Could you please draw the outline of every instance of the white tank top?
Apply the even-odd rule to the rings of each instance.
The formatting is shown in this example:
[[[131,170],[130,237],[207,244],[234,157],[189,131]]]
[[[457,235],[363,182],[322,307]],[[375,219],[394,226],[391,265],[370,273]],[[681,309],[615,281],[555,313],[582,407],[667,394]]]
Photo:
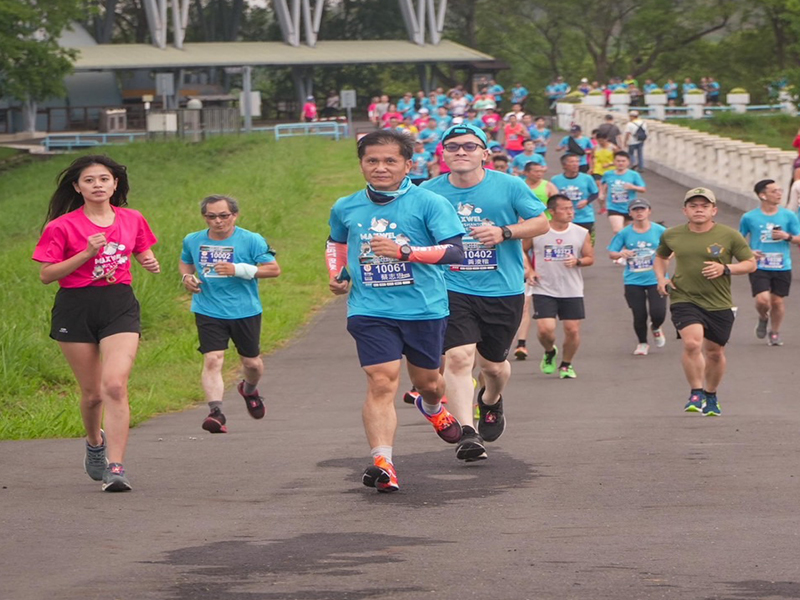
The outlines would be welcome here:
[[[558,232],[551,228],[546,234],[533,238],[535,269],[539,277],[538,283],[532,286],[532,294],[543,295],[559,298],[584,297],[584,288],[581,267],[569,268],[564,265],[564,261],[572,256],[582,258],[582,249],[589,231],[571,222],[566,230]]]

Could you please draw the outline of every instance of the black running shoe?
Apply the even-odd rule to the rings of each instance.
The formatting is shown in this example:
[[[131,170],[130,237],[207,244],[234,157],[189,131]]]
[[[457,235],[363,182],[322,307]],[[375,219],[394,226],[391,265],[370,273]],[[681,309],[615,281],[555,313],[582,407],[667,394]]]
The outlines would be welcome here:
[[[413,387],[403,395],[403,401],[408,404],[415,404],[416,400],[420,395],[418,391]]]
[[[245,400],[248,412],[253,419],[262,419],[265,415],[265,408],[262,397],[261,398],[257,391],[251,395],[245,394],[244,389],[245,383],[243,379],[239,384],[237,389],[239,393],[243,398]]]
[[[456,455],[457,459],[469,462],[486,459],[487,455],[483,443],[481,436],[470,426],[463,426],[461,439],[456,448]]]
[[[505,419],[503,413],[503,400],[501,396],[497,403],[492,405],[487,405],[483,403],[482,398],[486,388],[481,388],[477,397],[477,402],[479,410],[478,431],[485,442],[491,442],[495,441],[503,434],[505,427]]]
[[[202,429],[203,429],[213,434],[218,433],[227,433],[226,422],[226,418],[219,408],[216,408],[211,411],[202,424]]]

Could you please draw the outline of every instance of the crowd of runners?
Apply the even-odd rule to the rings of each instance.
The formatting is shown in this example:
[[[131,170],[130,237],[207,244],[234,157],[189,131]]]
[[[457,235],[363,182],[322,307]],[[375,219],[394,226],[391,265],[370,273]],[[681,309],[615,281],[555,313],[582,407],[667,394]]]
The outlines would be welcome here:
[[[721,412],[717,391],[725,371],[725,349],[734,321],[730,276],[749,274],[758,319],[755,334],[771,346],[782,346],[780,329],[791,282],[791,244],[800,244],[798,212],[785,208],[781,187],[770,179],[753,185],[761,206],[742,215],[739,231],[714,222],[718,204],[714,192],[701,186],[687,191],[682,201],[686,223],[667,229],[653,220],[643,177],[631,168],[628,153],[610,145],[613,123],[579,154],[573,151],[575,128],[561,145],[561,173],[546,181],[544,161],[528,161],[511,174],[489,169],[491,136],[483,128],[464,122],[442,129],[438,142],[447,172],[433,178],[413,178],[416,139],[395,127],[377,129],[357,141],[357,156],[366,186],[332,205],[326,253],[330,292],[348,297],[347,329],[353,338],[368,387],[362,417],[373,461],[363,473],[363,483],[384,493],[400,489],[392,458],[397,422],[396,407],[403,357],[413,389],[404,394],[444,441],[454,445],[457,460],[468,462],[488,459],[486,446],[505,432],[504,391],[511,374],[509,354],[522,361],[528,357],[527,336],[532,319],[541,349],[540,372],[568,381],[579,376],[574,362],[580,346],[580,325],[585,316],[583,270],[604,259],[620,265],[621,292],[631,309],[636,357],[666,344],[663,326],[669,309],[683,348],[681,361],[690,392],[683,410],[717,417]],[[33,259],[41,263],[41,282],[59,284],[52,313],[50,336],[57,341],[81,388],[80,409],[86,431],[84,470],[108,492],[131,490],[123,464],[129,426],[127,384],[137,351],[140,329],[139,306],[131,288],[131,258],[155,275],[162,269],[152,250],[157,241],[142,214],[126,207],[129,188],[126,168],[105,156],[83,156],[61,173]],[[264,369],[260,354],[261,312],[258,279],[279,277],[281,270],[265,237],[237,226],[239,203],[228,196],[210,195],[199,202],[199,214],[207,226],[185,237],[178,264],[181,283],[191,297],[203,362],[201,380],[210,412],[200,426],[214,435],[228,431],[222,403],[224,353],[232,339],[240,358],[244,376],[237,387],[251,417],[263,419],[266,406],[257,388]],[[604,253],[595,247],[594,221],[606,212],[614,236]],[[538,152],[526,139],[521,154]],[[557,345],[559,320],[564,333]]]

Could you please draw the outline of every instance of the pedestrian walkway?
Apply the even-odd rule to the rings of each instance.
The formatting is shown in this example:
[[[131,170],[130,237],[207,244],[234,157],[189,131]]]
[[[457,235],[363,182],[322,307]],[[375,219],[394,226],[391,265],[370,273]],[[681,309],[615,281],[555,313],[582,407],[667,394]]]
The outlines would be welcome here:
[[[787,310],[783,348],[771,348],[752,334],[756,321],[746,277],[734,278],[734,296],[740,308],[728,352],[729,372],[719,392],[725,416],[715,419],[683,413],[686,391],[674,329],[666,323],[667,345],[643,357],[631,356],[631,314],[623,299],[622,269],[604,258],[611,231],[605,216],[598,216],[598,264],[585,272],[587,317],[576,367],[581,377],[565,381],[539,373],[538,358],[513,363],[513,375],[504,396],[508,427],[487,461],[463,465],[412,406],[398,402],[400,423],[394,452],[402,487],[395,495],[376,494],[360,484],[366,447],[360,413],[365,387],[353,344],[345,330],[344,301],[332,302],[292,345],[266,358],[266,419],[254,422],[233,388],[226,398],[231,426],[227,435],[213,437],[200,429],[206,407],[158,417],[132,430],[126,466],[137,487],[127,495],[106,495],[83,473],[81,440],[0,442],[0,599],[124,600],[346,600],[376,598],[396,600],[490,598],[506,600],[591,600],[800,598],[800,573],[797,566],[798,499],[800,492],[797,392],[800,310]],[[684,188],[645,172],[654,220],[680,224]],[[736,226],[739,213],[721,206],[719,221]]]

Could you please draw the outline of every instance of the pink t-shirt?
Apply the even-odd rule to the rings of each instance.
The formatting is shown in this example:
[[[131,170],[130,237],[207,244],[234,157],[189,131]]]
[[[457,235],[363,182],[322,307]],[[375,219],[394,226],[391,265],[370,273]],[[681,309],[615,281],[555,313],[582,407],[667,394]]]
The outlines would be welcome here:
[[[306,102],[303,107],[303,116],[306,118],[312,118],[312,119],[317,117],[317,108],[315,103],[311,102]]]
[[[155,244],[157,240],[143,216],[136,210],[118,207],[112,207],[115,213],[114,223],[107,227],[98,226],[88,219],[82,207],[56,218],[47,224],[33,254],[33,260],[44,263],[59,263],[85,250],[89,236],[99,233],[105,233],[107,243],[96,256],[59,281],[61,287],[72,288],[118,284],[130,284],[132,280],[130,265],[131,256],[143,252]]]

